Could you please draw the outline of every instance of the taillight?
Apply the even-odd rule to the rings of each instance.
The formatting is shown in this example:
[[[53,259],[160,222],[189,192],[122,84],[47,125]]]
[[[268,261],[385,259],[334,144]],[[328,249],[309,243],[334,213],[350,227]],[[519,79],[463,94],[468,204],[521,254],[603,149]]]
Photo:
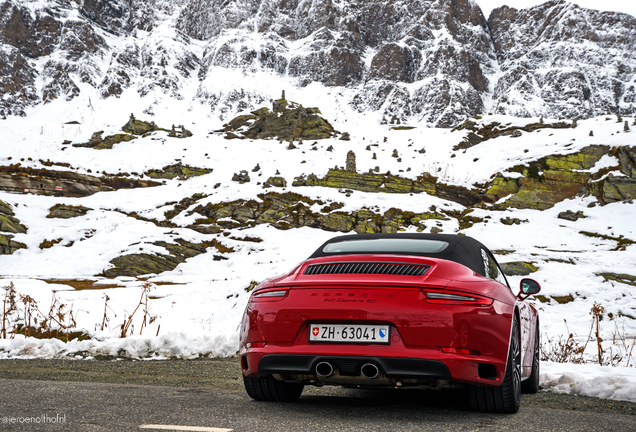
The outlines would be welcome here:
[[[289,294],[289,289],[273,288],[275,289],[268,289],[260,290],[256,292],[252,295],[252,300],[281,300],[285,298]]]
[[[251,342],[247,343],[247,348],[261,348],[265,346],[266,344],[267,343],[263,341],[259,341],[257,342]]]
[[[465,294],[460,294],[450,291],[445,291],[425,289],[421,291],[425,294],[423,300],[429,303],[433,304],[456,305],[489,306],[492,304],[493,300],[489,298],[472,294],[469,295]]]
[[[441,350],[445,353],[457,354],[468,355],[481,355],[479,351],[478,350],[462,348],[445,347],[441,347]]]

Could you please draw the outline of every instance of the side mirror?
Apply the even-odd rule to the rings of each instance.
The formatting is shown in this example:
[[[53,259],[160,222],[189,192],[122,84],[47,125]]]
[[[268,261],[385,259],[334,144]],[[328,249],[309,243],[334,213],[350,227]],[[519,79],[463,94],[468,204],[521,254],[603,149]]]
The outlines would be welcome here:
[[[520,290],[519,297],[523,296],[524,299],[531,295],[539,293],[541,289],[540,284],[534,280],[527,278],[523,278],[520,283]]]

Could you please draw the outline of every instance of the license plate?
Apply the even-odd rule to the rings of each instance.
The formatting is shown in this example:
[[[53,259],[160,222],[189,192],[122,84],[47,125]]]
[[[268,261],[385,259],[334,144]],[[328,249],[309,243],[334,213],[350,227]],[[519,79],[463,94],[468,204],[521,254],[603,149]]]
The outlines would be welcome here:
[[[358,325],[354,324],[350,325],[332,324],[311,324],[309,327],[309,342],[334,342],[357,343],[367,343],[390,344],[389,336],[390,330],[388,325]]]

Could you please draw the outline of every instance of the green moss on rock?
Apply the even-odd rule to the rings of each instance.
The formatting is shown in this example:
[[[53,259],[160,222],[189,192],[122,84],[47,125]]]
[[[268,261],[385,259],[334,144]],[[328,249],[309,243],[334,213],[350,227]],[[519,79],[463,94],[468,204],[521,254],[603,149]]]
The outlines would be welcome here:
[[[132,135],[128,134],[116,134],[107,136],[104,138],[102,138],[103,131],[98,131],[100,132],[95,132],[91,138],[88,142],[84,143],[73,144],[74,147],[87,148],[91,148],[100,150],[103,149],[111,149],[116,144],[123,142],[127,142],[136,138]]]
[[[485,194],[487,196],[493,201],[496,201],[509,195],[517,193],[519,190],[519,186],[516,179],[512,178],[508,178],[498,175],[491,182]]]
[[[516,262],[500,263],[501,268],[504,274],[508,276],[525,276],[535,272],[540,269],[534,263],[530,262],[518,261],[514,261]]]
[[[0,199],[0,232],[13,233],[13,234],[26,233],[28,229],[16,218],[11,206]]]
[[[153,169],[146,172],[145,175],[155,179],[172,179],[176,178],[181,179],[186,179],[192,177],[199,176],[211,173],[214,170],[204,168],[192,167],[188,165],[183,165],[179,163],[177,164],[165,166],[159,170]]]
[[[12,240],[14,236],[9,234],[0,234],[0,255],[9,255],[20,249],[25,249],[26,245],[22,243],[18,242]]]
[[[532,296],[542,303],[550,303],[551,299],[547,297],[539,294]]]
[[[485,194],[494,200],[498,200],[512,193],[513,195],[498,207],[503,208],[509,207],[538,209],[542,210],[550,208],[557,203],[581,194],[590,193],[589,184],[593,174],[580,170],[588,170],[596,164],[602,156],[608,154],[610,150],[609,146],[592,145],[583,148],[578,152],[567,155],[554,155],[545,157],[526,165],[520,165],[512,168],[508,171],[522,173],[524,177],[514,179],[498,176],[489,183]]]
[[[607,272],[602,273],[597,273],[598,276],[602,276],[606,281],[613,281],[634,286],[636,286],[636,276],[631,275],[627,274],[622,274]]]
[[[603,203],[608,203],[636,199],[636,178],[626,177],[616,177],[611,174],[609,174],[602,183],[601,190],[602,195],[601,199]]]
[[[263,186],[267,188],[268,187],[287,187],[287,182],[284,177],[276,176],[272,176],[267,179]]]
[[[360,173],[348,170],[330,169],[327,174],[322,178],[312,174],[295,178],[292,184],[294,186],[318,186],[342,189],[349,189],[367,192],[386,193],[419,193],[423,192],[459,203],[466,206],[471,206],[484,201],[490,201],[490,199],[476,191],[457,186],[441,184],[437,182],[437,177],[426,175],[419,176],[414,180],[390,174]]]
[[[26,233],[27,229],[18,219],[12,216],[0,213],[0,232],[16,233]]]
[[[563,296],[551,296],[551,298],[555,300],[557,303],[562,304],[566,304],[574,301],[574,296],[570,294]]]

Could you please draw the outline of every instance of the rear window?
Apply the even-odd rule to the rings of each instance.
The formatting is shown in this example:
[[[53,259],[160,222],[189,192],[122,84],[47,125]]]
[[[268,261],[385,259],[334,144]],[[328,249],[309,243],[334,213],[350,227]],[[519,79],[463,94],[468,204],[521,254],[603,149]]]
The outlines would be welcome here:
[[[331,243],[327,244],[323,249],[323,253],[330,254],[363,253],[388,253],[411,254],[432,254],[441,252],[448,247],[448,243],[443,241],[422,239],[398,238],[377,238],[379,239],[349,240]]]

